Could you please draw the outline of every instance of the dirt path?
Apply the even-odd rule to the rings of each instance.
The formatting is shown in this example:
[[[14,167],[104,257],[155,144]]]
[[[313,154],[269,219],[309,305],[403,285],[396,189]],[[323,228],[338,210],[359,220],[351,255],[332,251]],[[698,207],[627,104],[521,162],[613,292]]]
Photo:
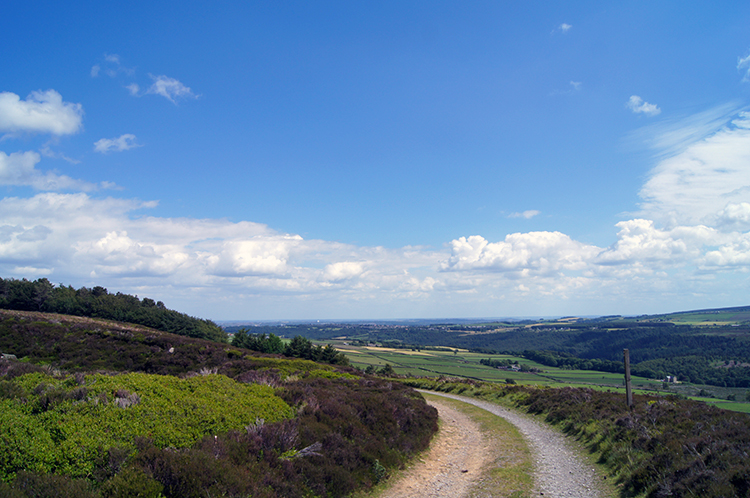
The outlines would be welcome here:
[[[469,491],[482,477],[483,468],[502,458],[483,434],[478,424],[469,417],[444,403],[430,401],[438,409],[441,422],[441,428],[430,448],[420,461],[402,475],[380,498],[415,498],[452,497],[460,498],[469,496]],[[487,402],[465,397],[441,393],[429,393],[461,401],[478,407],[503,418],[518,428],[532,452],[535,487],[526,496],[593,498],[602,498],[610,494],[604,491],[606,486],[593,468],[581,458],[580,454],[564,436],[530,417]],[[492,493],[481,496],[497,496]]]
[[[462,497],[467,495],[469,489],[474,483],[483,468],[492,459],[488,444],[483,435],[478,424],[466,415],[444,403],[429,402],[438,409],[441,424],[439,433],[432,442],[430,448],[421,460],[399,477],[397,481],[378,498],[416,498]]]

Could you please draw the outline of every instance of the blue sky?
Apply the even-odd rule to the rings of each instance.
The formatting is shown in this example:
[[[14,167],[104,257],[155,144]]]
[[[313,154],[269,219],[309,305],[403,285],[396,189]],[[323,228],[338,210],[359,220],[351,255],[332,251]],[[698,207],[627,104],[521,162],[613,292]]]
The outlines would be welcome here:
[[[750,6],[744,2],[300,2],[41,2],[9,0],[0,21],[0,277],[46,279],[56,284],[95,286],[161,300],[171,308],[210,319],[353,319],[635,314],[750,304]]]

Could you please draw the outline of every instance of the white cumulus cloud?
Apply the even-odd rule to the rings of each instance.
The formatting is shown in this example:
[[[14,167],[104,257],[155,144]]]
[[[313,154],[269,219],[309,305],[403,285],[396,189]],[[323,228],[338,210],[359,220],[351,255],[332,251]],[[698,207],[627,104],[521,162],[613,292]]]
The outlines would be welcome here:
[[[725,270],[750,269],[750,234],[746,233],[740,235],[733,240],[716,248],[706,253],[701,265],[704,270],[723,269]]]
[[[616,225],[620,230],[617,235],[618,241],[596,257],[596,263],[606,265],[619,265],[628,264],[647,265],[653,263],[660,265],[669,264],[678,264],[697,258],[705,245],[713,243],[720,239],[715,230],[704,226],[678,227],[669,230],[657,229],[652,220],[634,219],[620,222]]]
[[[48,133],[54,135],[67,135],[77,133],[82,126],[83,109],[81,105],[62,101],[62,95],[53,90],[32,92],[25,100],[21,100],[19,96],[10,92],[0,92],[0,132],[16,133],[20,132],[39,133]]]
[[[642,113],[649,116],[653,116],[657,115],[661,113],[661,109],[657,105],[646,102],[640,97],[636,95],[632,95],[626,105],[632,112],[637,114]]]
[[[358,262],[342,261],[327,265],[324,270],[324,279],[330,281],[337,281],[351,279],[360,276],[364,270],[362,263]]]
[[[94,143],[94,151],[102,153],[119,152],[142,146],[137,143],[135,135],[131,134],[124,134],[119,137],[111,139],[101,139]]]
[[[210,254],[204,254],[208,270],[212,274],[225,277],[270,275],[279,276],[287,274],[289,270],[287,264],[290,257],[290,249],[301,242],[302,238],[298,236],[268,235],[246,240],[232,240],[224,242],[219,250]]]
[[[18,278],[39,275],[71,285],[102,285],[124,292],[152,296],[198,316],[209,311],[217,318],[269,317],[458,316],[481,309],[487,316],[533,314],[537,300],[559,304],[561,312],[569,311],[567,303],[609,303],[609,309],[619,311],[625,295],[650,302],[670,289],[681,292],[690,287],[706,293],[705,280],[665,277],[665,271],[679,272],[691,267],[714,273],[750,266],[750,237],[736,232],[722,232],[706,226],[680,226],[669,229],[658,228],[652,220],[639,219],[620,222],[616,242],[605,250],[558,232],[513,233],[496,243],[478,235],[454,239],[445,249],[364,247],[322,240],[307,240],[298,235],[281,233],[259,223],[220,220],[145,216],[141,213],[157,203],[115,198],[95,199],[86,194],[40,193],[28,199],[4,197],[0,202],[0,273]],[[727,210],[727,217],[745,219],[746,206]]]
[[[35,168],[42,158],[35,152],[12,153],[8,155],[0,150],[0,185],[13,186],[28,186],[38,190],[48,191],[63,190],[91,191],[96,190],[102,186],[68,177],[51,171],[43,172]]]
[[[719,212],[717,217],[718,225],[722,227],[727,227],[731,229],[747,230],[750,229],[750,202],[740,202],[738,203],[730,203],[723,209]]]
[[[441,270],[448,271],[483,270],[505,272],[523,272],[541,274],[563,270],[581,270],[599,252],[599,248],[573,240],[567,235],[557,232],[530,232],[509,234],[504,241],[492,243],[480,236],[461,237],[450,242],[451,254],[449,259],[441,264]]]
[[[152,241],[146,242],[136,241],[129,237],[126,231],[119,232],[113,231],[107,233],[99,239],[82,241],[74,245],[76,259],[89,260],[97,276],[140,277],[166,276],[174,273],[181,265],[189,260],[189,255],[178,246],[171,244],[157,243]]]
[[[112,279],[140,286],[157,285],[164,287],[205,289],[203,301],[215,295],[232,301],[247,293],[262,293],[266,295],[314,295],[334,289],[347,299],[374,300],[377,296],[389,300],[428,291],[438,285],[432,276],[424,274],[426,268],[434,268],[439,258],[435,253],[417,248],[387,249],[376,247],[360,247],[319,240],[306,240],[297,235],[280,233],[258,223],[140,216],[132,216],[133,211],[153,207],[154,203],[111,199],[96,200],[84,194],[39,194],[29,199],[7,198],[0,201],[0,218],[6,226],[0,226],[0,271],[7,275],[15,275],[16,269],[34,267],[70,284],[93,278],[102,285],[111,285]]]

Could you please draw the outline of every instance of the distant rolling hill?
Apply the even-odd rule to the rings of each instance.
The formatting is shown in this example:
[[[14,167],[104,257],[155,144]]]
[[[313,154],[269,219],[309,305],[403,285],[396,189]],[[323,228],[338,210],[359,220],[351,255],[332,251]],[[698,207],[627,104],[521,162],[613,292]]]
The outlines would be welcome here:
[[[705,309],[677,312],[659,315],[651,315],[643,317],[639,317],[639,321],[666,321],[678,324],[701,325],[726,324],[738,324],[750,321],[750,306],[741,306],[739,307],[733,307],[710,309]]]

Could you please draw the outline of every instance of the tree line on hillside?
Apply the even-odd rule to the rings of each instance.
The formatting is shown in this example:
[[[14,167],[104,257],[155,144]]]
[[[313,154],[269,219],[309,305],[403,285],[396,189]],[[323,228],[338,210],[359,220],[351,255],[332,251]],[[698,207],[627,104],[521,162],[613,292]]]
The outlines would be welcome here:
[[[267,334],[263,333],[255,334],[250,333],[247,329],[241,328],[235,334],[231,342],[233,346],[269,354],[282,354],[286,356],[343,366],[349,365],[349,361],[344,354],[338,351],[331,345],[322,346],[313,344],[310,340],[302,336],[295,336],[286,346],[281,338],[272,333]]]
[[[524,351],[523,356],[528,359],[534,361],[543,365],[565,369],[591,370],[596,371],[614,373],[624,373],[624,362],[618,361],[595,359],[586,359],[578,358],[569,354],[559,353],[548,351]]]
[[[712,359],[706,356],[698,355],[689,355],[654,359],[641,362],[631,366],[631,374],[638,376],[653,379],[663,379],[669,376],[675,376],[681,382],[722,387],[739,388],[750,388],[750,368],[738,364],[733,361]],[[547,351],[524,351],[522,355],[526,358],[546,366],[568,369],[589,370],[612,373],[624,373],[624,365],[623,361],[578,358],[570,355]]]
[[[662,358],[646,361],[639,364],[632,370],[633,374],[653,378],[662,378],[666,375],[676,375],[679,381],[724,387],[750,388],[750,368],[729,360],[716,360],[703,356],[693,355],[667,358]]]
[[[176,311],[167,309],[163,302],[120,293],[110,294],[107,289],[100,286],[76,289],[71,286],[55,286],[45,278],[32,281],[0,278],[0,308],[14,310],[44,312],[107,319],[137,324],[180,335],[219,341],[226,341],[226,333],[217,325],[209,320],[195,318]]]
[[[481,334],[465,334],[466,327],[452,326],[399,326],[368,324],[302,324],[257,327],[258,332],[269,334],[282,330],[318,340],[346,336],[353,340],[379,343],[390,347],[419,348],[439,346],[464,349],[487,354],[512,354],[521,355],[547,366],[617,373],[623,373],[623,349],[630,349],[631,372],[635,375],[656,379],[664,378],[668,375],[676,376],[681,381],[725,387],[750,387],[750,334],[747,326],[699,327],[667,323],[653,324],[618,323],[613,326],[608,322],[606,326],[577,324],[571,327],[549,326],[536,327],[531,331],[525,328],[507,328],[497,332],[486,331]]]

